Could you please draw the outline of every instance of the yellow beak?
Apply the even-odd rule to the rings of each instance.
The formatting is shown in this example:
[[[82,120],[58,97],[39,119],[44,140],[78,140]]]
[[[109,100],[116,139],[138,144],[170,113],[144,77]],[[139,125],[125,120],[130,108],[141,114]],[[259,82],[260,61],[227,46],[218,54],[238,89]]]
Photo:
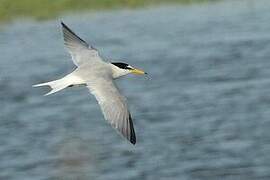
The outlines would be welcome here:
[[[141,70],[137,69],[133,68],[135,69],[130,70],[131,72],[132,73],[138,75],[140,75],[147,74],[147,73]]]

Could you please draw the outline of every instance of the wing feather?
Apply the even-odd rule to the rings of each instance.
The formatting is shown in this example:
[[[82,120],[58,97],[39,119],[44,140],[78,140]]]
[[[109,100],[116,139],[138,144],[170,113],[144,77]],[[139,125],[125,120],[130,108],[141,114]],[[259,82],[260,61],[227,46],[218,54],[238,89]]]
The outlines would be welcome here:
[[[111,79],[111,81],[100,79],[99,78],[99,83],[95,83],[95,86],[91,85],[91,83],[87,83],[88,87],[90,91],[96,98],[100,106],[102,111],[105,118],[111,125],[113,127],[119,132],[128,140],[133,144],[137,143],[136,142],[136,137],[134,128],[131,116],[128,110],[127,104],[125,98],[121,95],[119,91],[115,85]]]
[[[72,57],[72,59],[75,65],[78,66],[85,62],[90,61],[97,60],[101,60],[101,59],[98,54],[98,52],[95,48],[91,46],[77,35],[66,25],[62,22],[61,22],[64,40],[64,43],[65,45]]]

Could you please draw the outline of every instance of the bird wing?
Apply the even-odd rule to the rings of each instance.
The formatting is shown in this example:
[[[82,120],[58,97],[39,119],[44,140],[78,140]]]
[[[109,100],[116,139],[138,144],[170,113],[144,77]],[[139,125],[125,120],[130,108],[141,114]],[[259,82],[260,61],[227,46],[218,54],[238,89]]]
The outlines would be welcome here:
[[[96,61],[96,60],[100,61],[101,59],[99,55],[97,50],[93,47],[91,46],[78,36],[66,25],[62,22],[61,22],[64,40],[64,43],[65,45],[72,57],[72,59],[75,65],[78,66],[82,64],[87,61]]]
[[[134,145],[136,142],[136,137],[135,133],[131,116],[128,110],[128,109],[125,97],[122,96],[112,80],[104,79],[100,78],[97,83],[87,83],[87,86],[92,94],[95,96],[100,106],[104,116],[107,121],[119,132]]]

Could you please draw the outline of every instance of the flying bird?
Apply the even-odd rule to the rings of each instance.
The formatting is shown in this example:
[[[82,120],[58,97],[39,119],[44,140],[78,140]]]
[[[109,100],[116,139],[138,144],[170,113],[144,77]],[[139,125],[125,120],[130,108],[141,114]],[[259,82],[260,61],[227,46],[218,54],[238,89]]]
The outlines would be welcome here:
[[[68,26],[61,22],[64,40],[64,43],[72,58],[73,63],[77,66],[74,71],[60,79],[44,83],[33,85],[33,87],[48,86],[52,89],[45,96],[49,95],[69,87],[80,85],[85,85],[95,97],[101,109],[105,119],[124,137],[134,145],[136,142],[136,136],[131,116],[127,105],[126,98],[122,96],[113,80],[131,73],[139,75],[148,74],[143,71],[135,68],[125,63],[119,62],[106,62],[100,57],[98,51],[74,33]]]

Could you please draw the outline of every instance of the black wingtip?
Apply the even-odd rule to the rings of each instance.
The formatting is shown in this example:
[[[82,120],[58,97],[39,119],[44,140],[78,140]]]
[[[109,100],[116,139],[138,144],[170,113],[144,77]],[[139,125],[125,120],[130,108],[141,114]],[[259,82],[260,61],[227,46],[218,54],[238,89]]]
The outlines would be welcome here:
[[[135,141],[131,140],[130,141],[134,146],[136,143],[136,139],[135,137]]]
[[[132,136],[130,140],[130,141],[134,146],[136,143],[136,136]]]
[[[62,21],[61,22],[62,27],[68,28],[66,24]]]
[[[75,34],[62,20],[61,22],[62,28],[66,29],[72,33]]]
[[[136,137],[134,128],[132,120],[131,115],[129,115],[130,129],[131,130],[130,135],[130,141],[134,146],[136,143]]]
[[[76,40],[83,44],[84,46],[88,48],[89,46],[87,42],[82,39],[74,32],[62,21],[61,22],[62,28],[64,36],[64,39],[66,35],[64,34],[70,34],[66,36],[74,36],[70,38],[72,38],[72,39],[76,41]]]

